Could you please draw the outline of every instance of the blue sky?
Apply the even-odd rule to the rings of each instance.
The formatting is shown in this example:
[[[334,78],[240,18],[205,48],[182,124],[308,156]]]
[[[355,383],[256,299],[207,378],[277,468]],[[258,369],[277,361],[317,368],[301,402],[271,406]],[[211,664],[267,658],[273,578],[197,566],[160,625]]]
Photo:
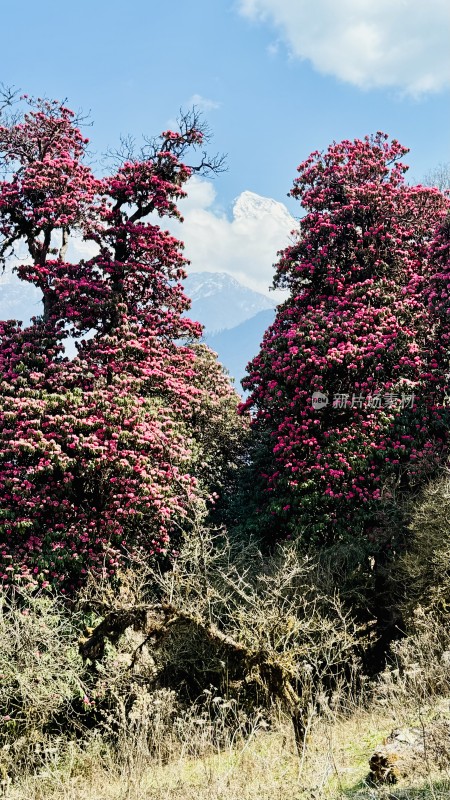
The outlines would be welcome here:
[[[195,100],[203,110],[214,135],[212,149],[228,153],[228,171],[216,178],[213,185],[198,180],[186,205],[186,224],[178,233],[184,239],[193,270],[226,270],[248,284],[264,291],[270,282],[271,265],[294,223],[290,216],[301,213],[295,201],[287,198],[298,165],[312,150],[325,148],[331,141],[383,130],[410,147],[411,180],[418,183],[437,163],[450,161],[450,66],[449,62],[450,4],[443,0],[341,0],[174,0],[170,3],[136,0],[130,8],[115,0],[81,0],[71,4],[45,0],[3,4],[0,81],[30,94],[67,99],[69,107],[90,111],[93,125],[87,132],[96,156],[117,144],[120,134],[157,134],[175,119],[180,107],[188,108]]]

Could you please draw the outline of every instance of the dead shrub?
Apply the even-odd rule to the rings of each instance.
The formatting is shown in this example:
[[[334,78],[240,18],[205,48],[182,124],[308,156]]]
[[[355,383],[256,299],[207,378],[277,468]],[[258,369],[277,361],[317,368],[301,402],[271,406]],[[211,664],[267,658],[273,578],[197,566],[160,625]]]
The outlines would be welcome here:
[[[391,645],[391,656],[389,665],[380,677],[377,686],[378,699],[386,706],[394,708],[404,707],[410,710],[415,708],[419,710],[431,705],[436,698],[444,697],[450,694],[450,631],[442,623],[438,616],[426,612],[418,606],[409,623],[409,635]]]
[[[25,764],[32,765],[40,764],[53,756],[64,733],[64,725],[60,729],[54,724],[60,714],[65,718],[77,716],[73,710],[73,701],[77,698],[82,706],[87,691],[83,683],[83,663],[77,648],[77,637],[75,620],[70,618],[58,598],[34,590],[17,588],[0,594],[0,634],[2,645],[0,649],[0,769],[3,776],[13,774],[23,769]],[[52,736],[48,730],[53,726]]]
[[[417,607],[440,615],[444,622],[447,617],[450,606],[450,472],[447,470],[439,479],[428,484],[412,511],[410,526],[410,534],[406,549],[392,569],[392,578],[406,625]]]

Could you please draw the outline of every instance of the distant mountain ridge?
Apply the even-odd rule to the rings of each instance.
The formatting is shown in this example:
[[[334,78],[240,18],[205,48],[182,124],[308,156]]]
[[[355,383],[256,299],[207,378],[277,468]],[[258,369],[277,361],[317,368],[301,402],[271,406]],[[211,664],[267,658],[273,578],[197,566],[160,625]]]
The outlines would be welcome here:
[[[233,328],[264,310],[272,309],[276,306],[276,301],[241,284],[234,278],[226,273],[196,272],[190,274],[184,283],[185,292],[191,300],[191,308],[187,313],[189,317],[202,323],[208,335]]]
[[[222,331],[215,334],[204,334],[204,340],[209,347],[217,353],[220,361],[234,379],[236,388],[239,393],[243,392],[240,382],[245,375],[247,365],[259,352],[261,343],[265,332],[275,319],[275,308],[261,311],[234,328]]]
[[[190,273],[184,283],[185,293],[191,300],[191,307],[187,313],[188,316],[204,325],[203,339],[218,355],[219,360],[234,380],[237,391],[242,394],[241,381],[246,373],[246,366],[259,351],[265,330],[275,319],[276,300],[243,286],[232,276],[225,273]]]

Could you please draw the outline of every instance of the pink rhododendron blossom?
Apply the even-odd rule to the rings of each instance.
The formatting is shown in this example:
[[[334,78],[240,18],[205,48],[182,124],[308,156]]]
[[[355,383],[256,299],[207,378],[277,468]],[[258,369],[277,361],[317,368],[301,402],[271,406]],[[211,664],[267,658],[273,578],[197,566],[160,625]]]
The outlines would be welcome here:
[[[243,430],[235,414],[238,398],[212,352],[197,343],[202,327],[184,315],[190,305],[181,283],[186,273],[183,246],[148,215],[179,216],[176,203],[185,193],[183,186],[193,171],[180,157],[202,142],[202,132],[186,118],[182,129],[156,139],[146,156],[124,162],[114,174],[98,179],[84,160],[87,141],[77,128],[72,112],[57,102],[31,101],[23,119],[0,127],[0,153],[7,170],[0,184],[0,258],[5,259],[18,243],[27,245],[31,259],[17,269],[20,278],[37,286],[42,291],[43,309],[27,328],[11,320],[0,323],[1,406],[0,411],[0,569],[6,582],[12,555],[15,575],[22,571],[43,584],[58,583],[70,594],[91,570],[101,575],[114,575],[123,552],[139,551],[146,557],[166,558],[198,512],[214,503],[233,461],[238,439],[218,456],[213,431],[216,421],[221,431]],[[68,240],[74,232],[94,245],[98,255],[75,264],[66,262]],[[71,362],[65,357],[62,341],[69,333],[78,340],[78,355]],[[89,341],[79,338],[90,330]]]

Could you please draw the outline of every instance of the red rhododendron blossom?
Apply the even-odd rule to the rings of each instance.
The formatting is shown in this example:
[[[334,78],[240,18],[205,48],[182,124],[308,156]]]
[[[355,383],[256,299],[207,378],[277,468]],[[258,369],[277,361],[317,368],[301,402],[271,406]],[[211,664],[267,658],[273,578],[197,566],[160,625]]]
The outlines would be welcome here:
[[[407,185],[404,180],[406,147],[380,133],[364,139],[333,144],[325,153],[314,152],[300,167],[291,194],[302,202],[305,212],[292,244],[281,253],[273,285],[290,290],[288,299],[280,306],[274,323],[266,332],[260,353],[250,363],[243,384],[250,394],[243,408],[252,411],[254,439],[267,442],[266,456],[254,462],[263,496],[259,501],[259,525],[272,537],[295,533],[306,541],[329,542],[374,528],[393,492],[410,492],[435,471],[448,452],[449,413],[444,402],[449,345],[449,289],[448,200],[436,189]]]

